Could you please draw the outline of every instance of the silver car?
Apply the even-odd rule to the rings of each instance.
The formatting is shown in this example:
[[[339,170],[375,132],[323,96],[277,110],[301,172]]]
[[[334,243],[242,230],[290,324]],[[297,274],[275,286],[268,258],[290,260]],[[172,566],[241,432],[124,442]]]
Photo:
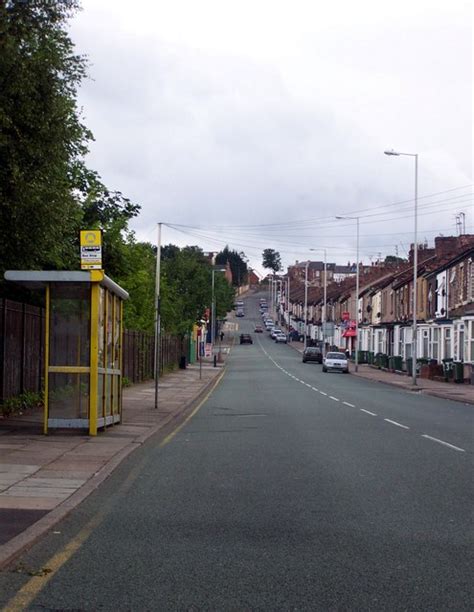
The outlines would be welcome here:
[[[323,364],[322,371],[327,372],[331,370],[335,371],[339,371],[345,373],[349,373],[349,368],[348,361],[344,353],[336,352],[329,352],[323,360]]]

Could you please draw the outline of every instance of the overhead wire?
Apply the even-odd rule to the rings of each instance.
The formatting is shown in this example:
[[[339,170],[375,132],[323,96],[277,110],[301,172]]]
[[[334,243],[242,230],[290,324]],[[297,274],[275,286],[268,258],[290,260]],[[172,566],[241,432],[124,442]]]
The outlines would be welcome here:
[[[313,217],[305,219],[290,221],[270,223],[246,224],[212,225],[206,225],[206,228],[197,225],[175,224],[173,225],[184,227],[193,227],[196,229],[213,229],[220,231],[227,229],[246,229],[269,228],[274,228],[285,227],[286,229],[314,223],[335,223],[334,217],[329,217]],[[399,206],[405,204],[413,204],[413,199],[403,200],[382,205],[374,206],[345,213],[340,212],[340,216],[356,216],[363,218],[393,213],[389,210],[376,213],[372,211]],[[473,193],[467,193],[465,194],[460,194],[451,198],[446,198],[433,202],[423,203],[419,205],[419,209],[437,204],[442,204],[462,198],[473,198]],[[418,201],[462,189],[472,188],[473,184],[469,184],[442,191],[433,193],[418,197]],[[371,213],[367,215],[359,214],[367,211]]]

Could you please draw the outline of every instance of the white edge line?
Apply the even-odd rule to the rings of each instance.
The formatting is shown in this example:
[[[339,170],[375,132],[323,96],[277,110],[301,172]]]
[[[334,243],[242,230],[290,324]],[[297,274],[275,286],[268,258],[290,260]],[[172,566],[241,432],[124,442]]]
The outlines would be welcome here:
[[[407,426],[392,420],[385,418],[384,420],[387,422],[392,424],[401,428],[407,429],[411,429]]]
[[[350,407],[355,408],[355,405],[352,404],[348,402],[344,401],[343,400],[343,404],[344,404]]]
[[[362,408],[360,408],[360,410],[368,414],[373,416],[377,416],[377,414]]]
[[[319,393],[325,396],[329,395],[328,394],[322,391],[319,391]]]
[[[456,446],[444,441],[430,436],[422,433],[422,437],[436,442],[446,446],[454,450],[461,452],[467,452],[465,451],[466,450]]]
[[[333,396],[329,396],[329,398],[335,401],[340,401],[339,399]]]

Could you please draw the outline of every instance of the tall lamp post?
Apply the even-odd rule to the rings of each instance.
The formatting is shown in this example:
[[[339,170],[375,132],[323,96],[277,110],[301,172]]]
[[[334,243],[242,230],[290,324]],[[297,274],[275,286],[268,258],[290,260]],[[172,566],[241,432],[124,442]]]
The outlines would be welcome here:
[[[416,373],[417,357],[417,278],[418,256],[417,228],[418,204],[418,153],[409,153],[396,151],[392,149],[393,150],[385,150],[384,153],[390,156],[406,156],[413,157],[415,161],[414,194],[414,244],[413,267],[413,314],[412,337],[412,373],[413,385],[417,385]]]
[[[326,335],[325,329],[327,321],[327,250],[324,248],[310,248],[309,251],[322,251],[324,254],[324,287],[323,292],[324,290],[323,301],[323,314],[322,318],[323,332],[323,355],[325,355],[326,351],[325,349],[326,345],[325,339]]]
[[[226,268],[219,266],[212,266],[212,290],[211,313],[211,343],[212,349],[214,352],[215,330],[215,272],[225,272]]]
[[[288,269],[287,286],[287,310],[288,320],[287,324],[288,334],[290,331],[290,320],[291,322],[290,313],[290,274]]]
[[[355,371],[358,372],[359,354],[359,277],[360,273],[359,268],[360,268],[359,261],[359,217],[347,216],[336,216],[336,219],[340,220],[345,219],[356,220],[357,235],[356,246],[356,259],[357,257],[356,266],[356,309],[355,307],[356,314],[355,323],[356,321],[355,332],[356,333],[355,340]]]
[[[160,285],[161,263],[161,238],[162,222],[158,223],[157,246],[156,268],[155,287],[155,341],[154,346],[155,392],[154,405],[155,409],[158,409],[159,378],[160,356],[160,334],[161,322]]]
[[[306,350],[307,344],[308,320],[308,314],[307,310],[308,304],[308,273],[309,261],[306,261],[305,268],[305,281],[304,304],[304,319],[305,323],[304,330],[304,347]]]

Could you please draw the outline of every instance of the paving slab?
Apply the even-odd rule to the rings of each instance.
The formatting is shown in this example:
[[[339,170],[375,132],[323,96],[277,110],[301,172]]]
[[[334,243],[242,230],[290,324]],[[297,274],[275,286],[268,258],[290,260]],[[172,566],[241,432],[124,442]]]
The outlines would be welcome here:
[[[50,498],[11,496],[0,496],[0,508],[19,509],[19,510],[26,509],[35,509],[52,510],[58,506],[58,500],[55,498]],[[1,525],[0,532],[1,533],[4,525]]]

